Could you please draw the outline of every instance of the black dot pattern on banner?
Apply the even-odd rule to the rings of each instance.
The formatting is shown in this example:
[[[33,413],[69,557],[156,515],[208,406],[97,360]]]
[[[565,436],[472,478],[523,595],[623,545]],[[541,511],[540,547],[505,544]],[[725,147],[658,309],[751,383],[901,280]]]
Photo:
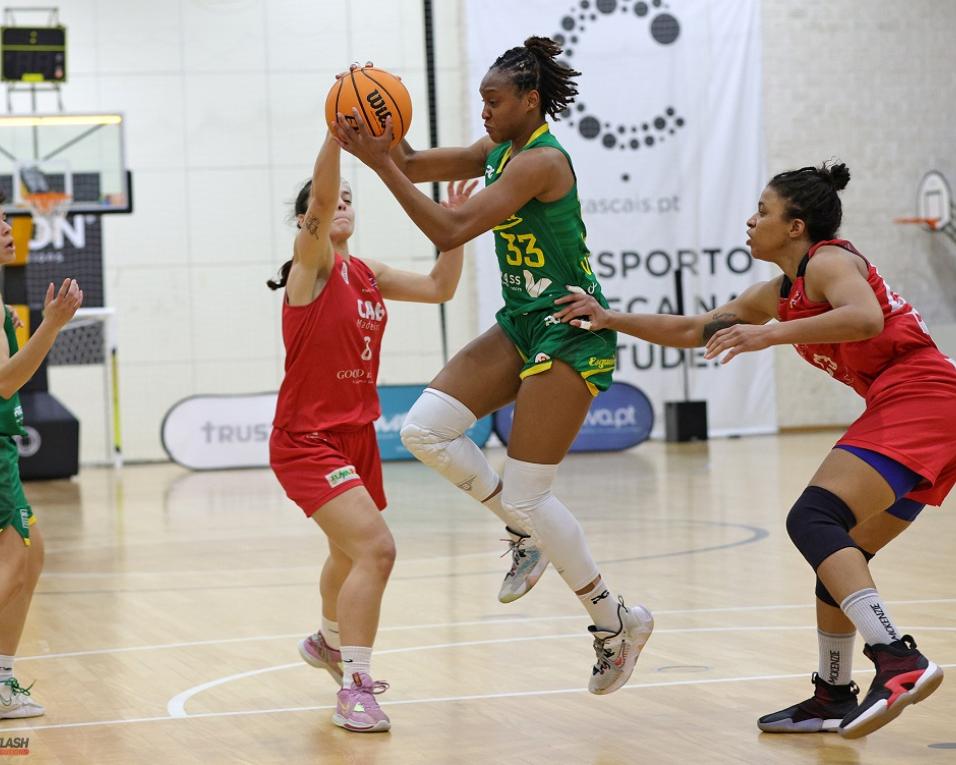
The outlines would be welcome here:
[[[569,59],[574,56],[576,48],[587,30],[584,21],[598,21],[598,14],[609,16],[619,9],[623,13],[633,12],[633,19],[649,19],[648,34],[659,45],[672,45],[680,37],[680,21],[670,13],[651,10],[669,7],[663,0],[578,0],[560,20],[562,31],[551,35],[563,49],[563,55]],[[638,151],[643,147],[652,147],[664,143],[667,135],[674,135],[687,124],[685,118],[678,115],[675,107],[669,106],[649,120],[633,124],[613,124],[589,112],[585,104],[578,101],[573,110],[565,109],[560,116],[568,120],[568,125],[588,140],[599,140],[601,145],[607,149]],[[629,181],[630,175],[626,173],[620,177],[625,181]],[[566,60],[558,60],[562,64],[571,66]],[[630,139],[626,138],[628,133],[633,135]]]
[[[592,114],[585,114],[576,122],[572,119],[573,113],[566,109],[560,116],[569,119],[569,127],[576,127],[583,138],[591,140],[600,138],[602,145],[608,148],[613,148],[619,144],[617,136],[623,136],[629,133],[635,134],[640,130],[646,134],[644,144],[650,146],[663,142],[665,134],[676,135],[677,129],[684,126],[685,122],[684,118],[676,116],[676,110],[669,106],[663,113],[653,118],[652,123],[643,123],[639,126],[622,124],[614,126],[609,122],[603,122]],[[640,148],[640,142],[637,138],[619,143],[621,147],[627,146],[635,150]],[[577,112],[584,113],[588,110],[586,104],[580,102],[574,105]]]
[[[668,45],[674,42],[679,35],[680,29],[679,23],[675,17],[666,13],[662,13],[655,17],[651,23],[651,35],[657,42],[663,45]]]

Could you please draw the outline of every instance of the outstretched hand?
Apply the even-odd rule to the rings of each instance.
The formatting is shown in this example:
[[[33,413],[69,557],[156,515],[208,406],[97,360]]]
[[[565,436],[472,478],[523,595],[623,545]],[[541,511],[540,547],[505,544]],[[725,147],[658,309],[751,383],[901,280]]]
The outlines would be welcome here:
[[[462,205],[470,197],[478,183],[478,180],[462,180],[448,182],[447,189],[448,200],[440,202],[442,206],[448,209],[453,209]]]
[[[726,364],[740,353],[758,351],[773,345],[771,337],[772,327],[768,325],[739,324],[722,329],[714,334],[707,342],[704,358],[709,360],[716,358],[722,353],[727,352],[720,361],[721,364]]]
[[[14,329],[20,329],[24,327],[24,324],[18,313],[10,306],[7,304],[6,309],[10,317]]]
[[[50,322],[55,329],[59,330],[69,322],[82,304],[83,298],[83,292],[79,288],[75,279],[66,278],[59,289],[55,292],[55,285],[51,282],[48,287],[44,301],[43,317],[45,322]]]
[[[555,304],[567,306],[554,314],[554,318],[585,330],[597,331],[608,327],[609,319],[609,311],[602,306],[593,296],[585,292],[579,287],[567,287],[571,293],[554,300]]]
[[[332,136],[342,149],[350,153],[372,169],[377,171],[389,162],[389,153],[393,136],[393,130],[391,116],[386,117],[382,134],[377,137],[373,134],[357,108],[353,107],[351,114],[337,113],[336,121],[332,126]]]

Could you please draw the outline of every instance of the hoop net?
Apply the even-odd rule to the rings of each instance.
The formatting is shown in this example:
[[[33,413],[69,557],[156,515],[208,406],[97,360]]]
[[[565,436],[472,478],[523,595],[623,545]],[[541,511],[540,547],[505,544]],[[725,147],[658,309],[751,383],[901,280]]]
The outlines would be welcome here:
[[[64,192],[52,191],[25,193],[24,199],[31,208],[36,216],[47,218],[61,217],[65,215],[72,197]]]

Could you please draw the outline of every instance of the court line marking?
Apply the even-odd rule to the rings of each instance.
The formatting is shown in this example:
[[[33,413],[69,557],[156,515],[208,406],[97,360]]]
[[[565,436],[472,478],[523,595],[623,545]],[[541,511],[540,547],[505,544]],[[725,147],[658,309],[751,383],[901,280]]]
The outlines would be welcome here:
[[[233,674],[215,679],[188,689],[171,698],[167,704],[167,712],[172,717],[191,717],[185,710],[186,703],[195,696],[209,689],[247,678],[270,672],[306,666],[303,661],[299,661]],[[522,636],[493,639],[454,642],[386,649],[374,651],[376,656],[388,654],[407,653],[431,650],[528,642],[540,640],[557,640],[583,637],[581,632],[539,636]],[[751,631],[788,631],[816,629],[816,625],[780,626],[747,626],[668,628],[655,630],[655,634],[709,633]],[[927,631],[956,631],[956,627],[914,627],[907,629]]]
[[[108,648],[17,657],[20,662],[84,656],[114,654],[238,643],[303,638],[304,632],[176,642],[170,643]],[[491,626],[573,620],[588,621],[585,614],[485,619],[444,623],[390,626],[380,628],[378,633],[452,628],[474,626]],[[786,604],[755,606],[721,607],[698,609],[663,609],[654,611],[655,616],[666,615],[686,615],[716,613],[730,613],[801,609],[815,608],[815,604]],[[906,605],[956,603],[956,598],[897,600],[884,601],[889,605]],[[658,627],[657,633],[665,631]]]
[[[662,519],[664,518],[642,518],[642,522],[665,521],[669,526],[684,525],[708,526],[747,531],[751,535],[742,539],[719,544],[625,558],[600,560],[595,562],[600,566],[697,554],[744,546],[758,542],[769,536],[769,531],[762,527],[726,521],[711,521],[688,518]],[[278,585],[247,585],[149,588],[136,590],[122,589],[83,591],[37,591],[37,595],[109,594],[128,592],[138,593],[195,590],[213,590],[242,588],[285,587],[298,587],[312,582],[285,582]],[[439,556],[399,561],[401,565],[416,563],[427,563],[439,560],[454,560],[467,557],[484,557],[499,553],[500,547],[488,553],[466,553],[459,556]],[[476,576],[500,575],[500,570],[488,571],[445,572],[442,576],[449,578]],[[289,569],[242,569],[224,570],[228,573],[278,572],[284,570],[315,570],[311,567],[296,567]],[[410,581],[435,577],[434,572],[426,574],[395,574],[390,578],[394,581]],[[128,574],[124,572],[90,572],[89,578],[117,578]],[[142,572],[134,575],[154,575],[175,574],[184,572],[156,572],[152,574]],[[222,573],[212,569],[193,572],[195,576],[213,572]],[[84,572],[64,572],[69,575],[77,574],[77,578],[84,578]],[[57,577],[56,573],[50,573],[50,577]]]
[[[317,711],[335,709],[334,705],[274,708],[261,710],[244,710],[198,713],[184,717],[161,716],[29,726],[12,727],[8,728],[0,726],[0,730],[5,734],[15,732],[91,727],[177,720],[187,720]],[[384,703],[383,706],[394,706],[458,702],[530,697],[578,693],[587,693],[587,688],[579,688],[506,692],[501,693],[400,700]],[[624,685],[620,690],[654,688],[676,686],[699,685],[805,678],[806,672],[787,674],[743,676],[648,683],[637,683]],[[942,668],[955,668],[956,664],[943,664]],[[868,670],[858,670],[853,673],[862,672]]]
[[[82,579],[117,578],[127,576],[199,576],[213,574],[220,575],[304,572],[319,575],[322,568],[321,562],[312,565],[275,567],[228,569],[213,568],[198,570],[117,571],[99,571],[93,572],[71,571],[43,571],[41,577],[46,578],[67,578]],[[488,551],[422,558],[408,559],[401,561],[401,565],[432,563],[443,560],[457,560],[469,558],[483,558],[501,555],[501,548]]]

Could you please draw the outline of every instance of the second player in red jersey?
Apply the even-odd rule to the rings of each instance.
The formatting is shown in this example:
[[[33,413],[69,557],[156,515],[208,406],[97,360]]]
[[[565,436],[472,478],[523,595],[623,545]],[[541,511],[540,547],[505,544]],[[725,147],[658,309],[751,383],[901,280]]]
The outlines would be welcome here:
[[[441,254],[429,275],[398,270],[378,261],[359,259],[348,252],[355,219],[350,186],[339,179],[340,147],[328,137],[315,160],[312,179],[300,190],[294,207],[298,230],[292,259],[281,267],[278,279],[268,282],[271,289],[284,289],[282,332],[286,353],[285,374],[279,394],[270,445],[270,464],[288,496],[321,527],[329,542],[329,554],[321,574],[322,627],[298,643],[301,657],[312,666],[326,670],[340,685],[333,722],[349,731],[365,732],[388,731],[391,721],[375,700],[389,685],[371,676],[371,650],[377,630],[382,597],[395,557],[395,543],[380,513],[386,506],[374,422],[381,413],[376,389],[382,337],[388,317],[384,299],[439,303],[452,298],[462,269],[462,247]],[[469,197],[474,184],[449,184],[449,207]]]
[[[917,311],[886,284],[875,267],[846,240],[835,238],[843,215],[838,193],[850,179],[846,165],[807,167],[774,176],[761,195],[756,213],[746,222],[753,258],[775,263],[784,274],[754,286],[711,314],[692,317],[616,313],[604,309],[587,294],[560,298],[556,318],[596,330],[608,327],[656,343],[681,347],[707,345],[706,359],[721,357],[724,364],[741,353],[789,343],[810,363],[856,390],[866,401],[866,409],[835,445],[787,516],[787,529],[792,541],[817,574],[818,673],[813,673],[814,697],[758,719],[760,730],[785,733],[835,730],[848,739],[866,735],[892,720],[908,705],[927,698],[942,682],[943,670],[917,650],[913,637],[900,634],[874,584],[867,565],[874,554],[909,526],[926,503],[940,505],[956,481],[956,365],[937,348]],[[858,630],[867,643],[863,653],[876,665],[876,676],[862,701],[851,678],[853,642]]]

